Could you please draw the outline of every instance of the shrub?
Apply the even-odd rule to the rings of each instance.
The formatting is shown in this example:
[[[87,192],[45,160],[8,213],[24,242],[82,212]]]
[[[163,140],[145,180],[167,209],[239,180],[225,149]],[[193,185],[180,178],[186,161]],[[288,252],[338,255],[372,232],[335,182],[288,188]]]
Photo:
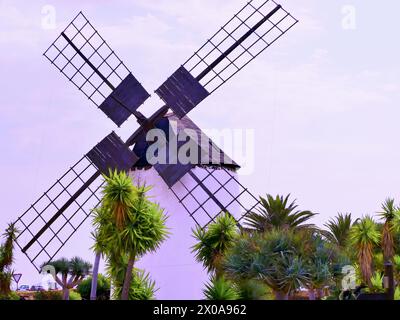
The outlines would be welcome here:
[[[62,300],[63,298],[62,291],[39,291],[34,294],[34,299],[37,300]]]
[[[82,299],[81,295],[77,292],[73,290],[71,290],[70,293],[69,299],[72,300],[82,300]]]
[[[20,296],[16,293],[14,292],[10,292],[9,294],[5,295],[0,295],[0,300],[21,300]]]
[[[97,285],[97,300],[109,300],[110,298],[110,280],[100,273],[98,276]],[[77,291],[81,296],[83,300],[89,300],[90,298],[91,287],[92,281],[92,277],[88,277],[87,279],[83,280],[81,284],[77,287]]]

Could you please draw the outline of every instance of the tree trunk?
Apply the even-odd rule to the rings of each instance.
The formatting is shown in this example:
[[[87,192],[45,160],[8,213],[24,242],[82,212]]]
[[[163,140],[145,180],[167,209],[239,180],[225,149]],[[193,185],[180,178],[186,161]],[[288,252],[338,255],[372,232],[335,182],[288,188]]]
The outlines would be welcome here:
[[[132,274],[135,260],[134,259],[134,254],[131,254],[130,258],[129,259],[126,272],[121,295],[121,300],[128,300],[129,298],[129,294],[132,278]]]
[[[288,300],[289,298],[287,293],[280,291],[275,291],[274,293],[276,301],[277,300]]]
[[[69,292],[70,294],[69,288],[65,287],[63,289],[63,300],[69,300]]]
[[[98,275],[101,253],[96,253],[94,265],[93,270],[91,287],[90,300],[96,300],[97,298],[97,287]]]
[[[316,294],[315,289],[310,289],[308,290],[309,300],[316,300]]]

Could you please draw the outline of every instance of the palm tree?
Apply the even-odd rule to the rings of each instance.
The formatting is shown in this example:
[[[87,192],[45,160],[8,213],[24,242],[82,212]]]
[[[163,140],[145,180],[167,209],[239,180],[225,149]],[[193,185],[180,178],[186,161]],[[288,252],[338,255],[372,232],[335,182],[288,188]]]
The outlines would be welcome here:
[[[132,279],[134,264],[137,258],[148,252],[155,251],[166,238],[168,234],[165,223],[167,218],[158,204],[151,202],[145,194],[151,189],[145,186],[134,186],[129,176],[124,172],[113,171],[106,179],[106,184],[103,190],[103,205],[110,210],[100,210],[95,212],[94,223],[97,228],[99,236],[105,243],[107,253],[112,253],[121,256],[127,255],[129,259],[126,270],[124,282],[121,297],[122,300],[128,300],[129,296],[129,290]]]
[[[194,238],[198,241],[192,248],[192,252],[196,254],[196,261],[203,263],[204,267],[207,268],[208,272],[214,272],[217,278],[223,275],[223,268],[221,263],[225,252],[233,245],[238,235],[237,225],[235,219],[230,214],[226,213],[218,216],[215,222],[210,224],[207,230],[197,227],[193,232]]]
[[[383,211],[379,212],[381,217],[384,221],[384,224],[382,232],[382,247],[385,261],[393,261],[393,257],[395,253],[394,243],[393,230],[394,226],[393,221],[395,217],[395,212],[399,210],[395,205],[393,198],[387,198],[382,205],[382,210]]]
[[[256,210],[258,211],[249,213],[245,219],[245,223],[251,230],[255,230],[259,232],[263,232],[273,229],[271,228],[290,229],[316,229],[315,225],[311,224],[304,224],[317,214],[310,211],[301,211],[297,210],[296,200],[290,203],[289,200],[290,194],[285,197],[277,195],[275,198],[267,193],[267,198],[260,197],[261,206]]]
[[[51,262],[44,264],[46,265],[50,265],[54,267],[56,272],[55,277],[55,281],[62,287],[63,291],[63,300],[69,300],[69,296],[70,290],[79,285],[90,272],[92,265],[78,257],[75,257],[69,260],[65,258],[61,258]],[[61,275],[61,278],[58,276]]]
[[[373,274],[373,266],[372,266],[374,246],[378,245],[380,241],[380,234],[377,228],[375,221],[369,216],[365,216],[353,225],[350,231],[349,238],[350,242],[356,249],[358,253],[358,260],[360,267],[363,280],[371,288],[371,278]]]
[[[344,214],[340,213],[334,218],[329,220],[325,225],[328,229],[327,238],[331,243],[335,244],[338,248],[343,249],[347,247],[350,230],[353,224],[351,213]]]

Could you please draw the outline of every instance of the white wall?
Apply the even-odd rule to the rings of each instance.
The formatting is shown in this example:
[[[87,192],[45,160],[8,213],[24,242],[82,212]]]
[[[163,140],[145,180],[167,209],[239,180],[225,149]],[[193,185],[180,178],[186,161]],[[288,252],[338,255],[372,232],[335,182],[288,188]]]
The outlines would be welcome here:
[[[159,289],[156,295],[158,299],[203,299],[202,289],[204,288],[204,283],[208,281],[207,271],[203,270],[202,264],[196,263],[194,256],[191,252],[191,246],[195,243],[191,229],[195,227],[195,223],[163,181],[156,171],[153,168],[148,170],[139,170],[131,172],[134,182],[143,182],[154,187],[148,194],[154,197],[152,200],[158,202],[165,212],[169,217],[167,223],[171,233],[169,239],[164,242],[159,250],[155,253],[144,256],[137,264],[138,267],[150,272],[152,279],[156,281],[156,285]],[[188,186],[193,184],[189,176],[184,176],[182,181]],[[184,187],[178,183],[174,188],[175,192],[185,192]],[[199,175],[204,174],[205,170],[200,168],[194,168],[194,172]],[[223,171],[215,173],[217,176],[223,174]],[[218,199],[222,202],[226,202],[228,199]],[[234,195],[236,191],[232,189],[230,190]],[[215,180],[215,188],[218,184]],[[233,213],[235,209],[232,208]]]

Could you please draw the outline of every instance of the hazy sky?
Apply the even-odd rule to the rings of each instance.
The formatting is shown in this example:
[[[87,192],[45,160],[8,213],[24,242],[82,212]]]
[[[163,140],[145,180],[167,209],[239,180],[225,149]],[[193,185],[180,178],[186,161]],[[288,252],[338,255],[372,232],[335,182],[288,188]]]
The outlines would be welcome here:
[[[400,74],[400,47],[398,39],[400,2],[393,0],[374,1],[370,0],[282,0],[281,4],[301,21],[298,25],[189,115],[199,127],[211,129],[249,129],[255,132],[255,154],[249,153],[250,162],[254,159],[254,170],[240,178],[256,194],[292,194],[302,208],[320,212],[320,217],[315,222],[320,225],[338,212],[352,212],[355,216],[378,211],[386,196],[398,197],[400,179],[398,137]],[[1,212],[0,229],[4,229],[7,222],[14,220],[71,165],[113,129],[125,139],[137,126],[133,117],[119,130],[41,56],[44,51],[77,12],[83,10],[85,14],[149,92],[154,90],[235,12],[244,4],[244,0],[205,0],[27,1],[0,0],[0,109],[1,178],[0,191]],[[44,5],[54,6],[56,14],[56,28],[51,30],[42,27]],[[18,256],[18,268],[27,273],[33,272],[24,259]],[[156,99],[145,104],[142,109],[145,113],[160,104]]]

